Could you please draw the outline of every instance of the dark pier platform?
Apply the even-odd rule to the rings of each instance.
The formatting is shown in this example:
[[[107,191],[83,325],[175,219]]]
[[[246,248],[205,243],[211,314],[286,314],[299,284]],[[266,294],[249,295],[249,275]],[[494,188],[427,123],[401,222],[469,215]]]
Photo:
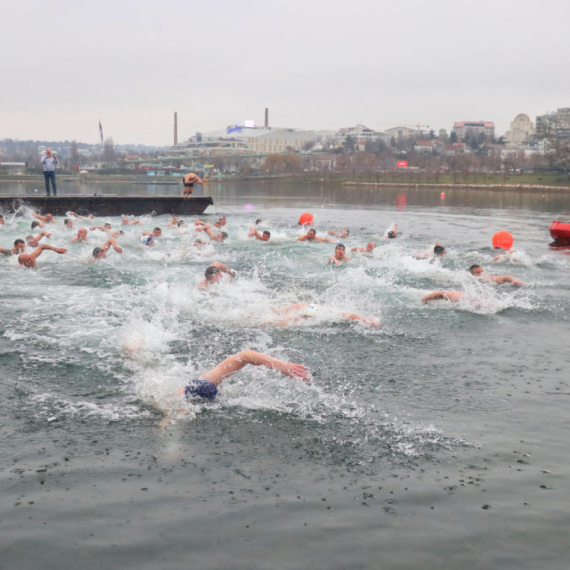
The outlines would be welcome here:
[[[27,206],[44,215],[50,212],[52,215],[65,216],[70,210],[80,215],[93,214],[97,216],[147,215],[152,214],[157,215],[166,214],[179,216],[186,215],[201,215],[209,205],[214,203],[211,197],[195,197],[186,199],[175,196],[130,196],[108,195],[95,196],[79,195],[53,197],[41,196],[0,196],[0,210],[3,214],[14,212],[23,206]]]

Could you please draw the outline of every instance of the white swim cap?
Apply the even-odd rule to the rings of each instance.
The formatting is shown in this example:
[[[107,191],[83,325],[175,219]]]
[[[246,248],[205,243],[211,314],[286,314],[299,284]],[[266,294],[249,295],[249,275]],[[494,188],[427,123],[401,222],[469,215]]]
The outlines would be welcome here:
[[[141,238],[142,243],[146,245],[148,245],[153,242],[153,238],[154,237],[150,236],[143,235]]]
[[[304,308],[303,313],[304,316],[309,317],[315,317],[320,307],[319,305],[313,304],[309,304],[308,306]]]

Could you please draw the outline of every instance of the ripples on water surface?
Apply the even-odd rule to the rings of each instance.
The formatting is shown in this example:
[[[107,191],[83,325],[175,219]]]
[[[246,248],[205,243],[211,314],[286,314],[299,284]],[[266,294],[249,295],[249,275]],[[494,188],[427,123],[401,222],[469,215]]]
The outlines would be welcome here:
[[[191,246],[195,233],[167,227],[168,217],[143,218],[142,230],[162,226],[163,235],[153,249],[142,246],[139,226],[122,227],[123,256],[110,252],[107,260],[89,264],[92,248],[107,239],[101,231],[89,233],[89,245],[68,244],[72,234],[58,219],[48,243],[70,249],[66,256],[43,252],[36,271],[19,269],[16,258],[1,258],[0,388],[1,432],[0,514],[6,567],[29,568],[40,554],[55,567],[62,556],[70,559],[58,567],[91,568],[93,559],[110,566],[133,567],[152,559],[155,567],[245,568],[266,567],[378,567],[379,558],[390,568],[447,567],[533,567],[537,560],[558,569],[567,538],[560,536],[569,471],[565,457],[570,405],[568,379],[568,273],[570,258],[565,251],[548,250],[548,227],[556,209],[541,195],[507,199],[491,193],[486,207],[478,194],[458,193],[441,203],[438,193],[410,192],[405,208],[391,191],[269,187],[227,185],[212,187],[216,204],[207,215],[227,214],[229,241],[198,251]],[[225,381],[217,403],[199,407],[181,404],[174,391],[231,353],[250,348],[309,366],[314,378],[309,385],[251,366]],[[351,228],[347,249],[376,240],[379,246],[370,258],[356,253],[344,268],[325,265],[335,246],[292,241],[301,232],[294,222],[306,208],[316,214],[316,230]],[[276,327],[274,309],[300,301],[322,305],[317,317],[286,327]],[[238,271],[238,279],[201,292],[195,288],[214,259]],[[502,229],[513,231],[517,253],[505,262],[492,264],[491,234]],[[494,275],[511,274],[526,283],[524,288],[477,283],[465,270],[475,262]],[[421,305],[421,296],[436,289],[461,289],[468,294],[460,304]],[[1,247],[29,234],[30,213],[0,227]],[[414,259],[414,253],[428,250],[437,239],[449,249],[444,259]],[[342,320],[339,311],[379,318],[381,329]],[[266,245],[246,237],[255,219],[273,234]],[[158,430],[162,408],[178,418],[164,431]],[[394,221],[402,235],[395,241],[381,239]],[[97,224],[108,221],[118,230],[121,218],[99,218]],[[553,194],[552,201],[564,206],[564,198]]]

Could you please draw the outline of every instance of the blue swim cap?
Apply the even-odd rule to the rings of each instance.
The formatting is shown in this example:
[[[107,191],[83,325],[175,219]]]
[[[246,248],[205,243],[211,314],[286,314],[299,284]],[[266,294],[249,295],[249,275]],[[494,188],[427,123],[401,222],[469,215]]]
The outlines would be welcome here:
[[[188,400],[201,399],[212,400],[218,395],[218,390],[215,384],[209,381],[202,379],[197,379],[188,384],[185,389],[185,395]]]

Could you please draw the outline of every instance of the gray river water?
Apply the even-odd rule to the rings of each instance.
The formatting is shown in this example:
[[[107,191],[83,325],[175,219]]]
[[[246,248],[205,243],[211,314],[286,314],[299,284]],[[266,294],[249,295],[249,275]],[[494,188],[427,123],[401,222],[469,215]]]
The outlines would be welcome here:
[[[16,257],[0,257],[0,569],[70,568],[173,569],[378,568],[401,569],[567,569],[569,550],[570,464],[568,457],[570,400],[568,326],[570,318],[569,251],[549,248],[550,221],[570,210],[570,194],[447,190],[444,199],[437,190],[223,182],[204,187],[215,198],[205,217],[228,216],[228,242],[193,249],[194,231],[167,227],[167,216],[142,218],[143,226],[124,226],[123,255],[110,252],[106,260],[90,264],[91,250],[108,237],[98,229],[89,233],[89,245],[69,244],[72,233],[57,218],[48,243],[69,249],[66,256],[44,251],[35,270],[19,268]],[[309,385],[257,367],[248,367],[224,382],[217,402],[199,406],[183,403],[175,390],[232,353],[248,348],[308,366],[313,376]],[[378,242],[374,255],[350,254],[353,260],[340,268],[325,264],[335,245],[294,242],[301,231],[296,221],[305,210],[314,214],[317,233],[349,227],[347,248]],[[60,182],[59,193],[179,193],[180,188]],[[286,327],[275,327],[275,308],[299,302],[320,304],[318,316]],[[195,288],[214,259],[236,269],[238,277],[202,291]],[[31,211],[0,225],[0,247],[30,234]],[[494,264],[491,238],[500,229],[513,233],[515,254]],[[476,282],[466,269],[476,262],[492,275],[514,275],[524,287]],[[422,295],[438,289],[463,290],[467,296],[459,303],[421,304]],[[255,219],[273,234],[270,243],[260,243],[246,236]],[[0,194],[33,194],[40,183],[3,184]],[[340,311],[381,319],[381,329],[341,319]],[[160,226],[164,233],[152,249],[142,245],[139,232]],[[416,259],[415,254],[428,251],[437,240],[449,250],[445,258]],[[398,223],[399,239],[382,240],[392,223]],[[166,429],[159,429],[165,410],[173,419]],[[100,218],[95,223],[109,222],[119,230],[120,218]],[[75,229],[91,225],[86,221],[75,221]]]

